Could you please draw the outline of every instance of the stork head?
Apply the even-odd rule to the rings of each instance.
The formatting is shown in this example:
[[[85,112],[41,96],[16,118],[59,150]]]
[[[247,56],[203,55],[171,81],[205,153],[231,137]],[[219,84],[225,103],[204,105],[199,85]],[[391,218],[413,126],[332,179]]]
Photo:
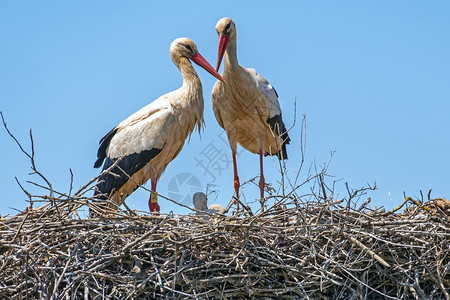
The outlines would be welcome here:
[[[193,203],[195,208],[199,210],[203,211],[207,209],[207,198],[205,194],[201,192],[196,192],[193,196]]]
[[[236,33],[236,28],[235,24],[230,18],[226,17],[224,17],[218,21],[215,27],[216,30],[219,35],[219,40],[218,55],[217,60],[216,71],[218,71],[230,38],[234,37]]]
[[[214,69],[199,53],[196,45],[193,41],[188,38],[177,38],[171,43],[170,50],[170,54],[173,62],[178,66],[177,62],[183,57],[191,60],[195,63],[203,68],[219,80],[225,83],[225,81]]]

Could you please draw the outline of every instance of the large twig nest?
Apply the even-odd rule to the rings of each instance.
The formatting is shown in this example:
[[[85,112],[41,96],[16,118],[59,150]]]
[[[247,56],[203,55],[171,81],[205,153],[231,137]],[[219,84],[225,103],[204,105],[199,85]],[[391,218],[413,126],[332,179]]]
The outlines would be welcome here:
[[[281,298],[338,299],[448,299],[450,286],[449,219],[445,214],[420,210],[410,214],[382,213],[365,208],[353,209],[338,202],[298,203],[297,199],[283,198],[284,206],[274,206],[265,213],[247,217],[235,217],[215,215],[206,219],[202,216],[178,216],[170,214],[165,216],[129,215],[108,219],[73,219],[72,205],[61,203],[36,210],[30,209],[22,214],[0,220],[0,254],[2,258],[0,273],[0,297],[17,299],[28,298],[77,299],[187,298],[208,299],[277,297]]]

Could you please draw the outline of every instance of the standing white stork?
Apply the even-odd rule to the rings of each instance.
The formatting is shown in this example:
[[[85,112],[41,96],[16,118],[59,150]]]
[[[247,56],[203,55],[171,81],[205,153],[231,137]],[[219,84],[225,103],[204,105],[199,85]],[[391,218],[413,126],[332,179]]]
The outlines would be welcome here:
[[[115,166],[109,172],[105,172],[98,180],[94,196],[102,200],[108,199],[118,206],[140,185],[151,179],[151,193],[149,201],[149,211],[158,213],[160,208],[157,202],[156,183],[167,166],[180,152],[186,139],[192,132],[196,125],[199,131],[204,122],[203,117],[204,102],[201,82],[189,59],[205,69],[214,76],[223,82],[224,80],[204,58],[200,55],[194,42],[187,38],[178,38],[171,43],[170,52],[171,59],[181,72],[183,79],[183,85],[178,89],[160,97],[130,116],[115,127],[101,139],[96,161],[94,167],[99,168],[106,158],[103,170],[107,170],[119,159]],[[111,210],[110,205],[105,206]]]
[[[225,17],[219,20],[215,28],[219,36],[218,56],[216,69],[218,72],[223,56],[224,58],[224,69],[222,75],[228,84],[216,82],[212,92],[212,103],[215,116],[219,124],[226,132],[232,152],[234,173],[234,184],[236,196],[238,199],[240,186],[236,162],[236,148],[238,143],[249,151],[260,155],[260,178],[259,185],[262,200],[264,196],[265,179],[263,172],[263,155],[277,155],[280,160],[287,159],[286,145],[291,142],[282,119],[282,115],[277,93],[272,85],[252,68],[243,68],[238,63],[236,41],[236,25],[230,18]],[[264,204],[261,200],[261,210],[264,211]]]

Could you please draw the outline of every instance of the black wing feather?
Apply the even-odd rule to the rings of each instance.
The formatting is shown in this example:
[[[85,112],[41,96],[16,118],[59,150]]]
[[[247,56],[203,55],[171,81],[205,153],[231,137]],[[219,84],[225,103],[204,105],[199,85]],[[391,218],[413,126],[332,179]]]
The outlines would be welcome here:
[[[102,165],[104,160],[107,156],[106,151],[113,137],[117,132],[118,128],[114,128],[106,134],[100,141],[99,143],[100,145],[97,154],[97,159],[95,163],[94,164],[94,168],[98,168]]]
[[[280,160],[283,160],[288,158],[287,154],[286,145],[290,143],[290,139],[284,123],[282,120],[282,115],[280,114],[275,116],[267,119],[267,122],[276,135],[280,136],[282,143],[281,151],[277,151],[277,155]]]
[[[149,162],[160,153],[162,149],[153,148],[153,149],[140,152],[125,156],[118,163],[115,167],[110,170],[111,173],[119,175],[120,176],[115,176],[109,173],[103,174],[98,180],[99,182],[93,195],[100,199],[107,199],[113,192],[119,190],[128,181],[130,177],[144,167]],[[117,159],[106,158],[103,170],[110,168],[114,164]],[[127,175],[123,174],[124,171]]]

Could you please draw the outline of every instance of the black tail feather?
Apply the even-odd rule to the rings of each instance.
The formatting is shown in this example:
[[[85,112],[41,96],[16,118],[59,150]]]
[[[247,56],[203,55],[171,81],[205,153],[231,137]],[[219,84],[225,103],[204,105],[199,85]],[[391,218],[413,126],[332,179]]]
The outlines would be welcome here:
[[[155,157],[160,153],[162,149],[152,148],[154,149],[143,151],[122,157],[116,166],[108,173],[103,174],[98,180],[99,183],[96,187],[94,194],[98,199],[105,199],[115,191],[119,190],[124,185],[127,183],[130,177],[140,170]],[[117,159],[106,158],[103,170],[107,170],[114,164]],[[120,176],[113,176],[111,173],[115,174]],[[123,174],[124,171],[127,175]]]
[[[99,143],[100,145],[97,154],[97,159],[95,163],[94,164],[94,168],[98,168],[102,165],[104,160],[107,156],[106,151],[111,141],[111,140],[116,133],[117,132],[117,128],[115,128],[110,131],[101,139]]]
[[[281,150],[277,151],[277,157],[281,160],[288,159],[286,145],[290,143],[290,139],[284,123],[282,120],[282,118],[281,114],[268,119],[267,122],[276,135],[280,136],[280,137],[282,141]]]

